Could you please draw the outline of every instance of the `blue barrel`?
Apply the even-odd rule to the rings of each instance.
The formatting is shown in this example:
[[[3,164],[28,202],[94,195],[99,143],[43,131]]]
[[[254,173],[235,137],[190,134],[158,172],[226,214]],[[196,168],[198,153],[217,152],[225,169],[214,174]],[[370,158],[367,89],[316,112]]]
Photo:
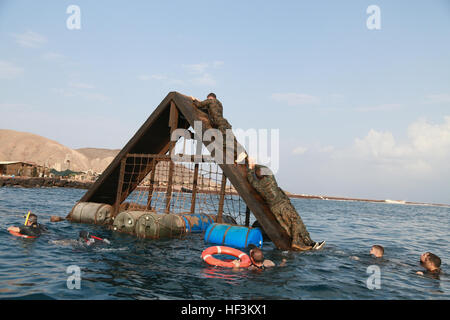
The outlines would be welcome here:
[[[205,214],[185,214],[180,216],[184,219],[186,226],[186,232],[196,233],[200,233],[205,231],[208,227],[210,224],[214,223],[213,219],[209,216]]]
[[[204,239],[206,243],[229,246],[236,248],[247,248],[251,244],[261,248],[263,244],[263,238],[262,234],[261,229],[257,228],[251,228],[249,227],[215,223],[209,226],[206,230]]]

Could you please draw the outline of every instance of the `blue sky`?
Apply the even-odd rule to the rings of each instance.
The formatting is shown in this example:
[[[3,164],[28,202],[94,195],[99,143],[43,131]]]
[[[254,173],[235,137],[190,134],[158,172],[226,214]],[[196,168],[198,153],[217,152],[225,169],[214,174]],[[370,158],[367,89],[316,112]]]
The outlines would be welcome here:
[[[446,1],[211,1],[10,1],[0,0],[0,128],[31,132],[53,139],[72,148],[87,147],[122,148],[168,92],[175,91],[202,98],[211,91],[216,92],[225,107],[224,114],[234,128],[280,129],[280,168],[276,177],[283,188],[297,193],[450,203],[450,3]],[[73,3],[81,8],[81,30],[68,30],[66,8]],[[366,25],[368,5],[380,6],[381,30],[369,30]]]

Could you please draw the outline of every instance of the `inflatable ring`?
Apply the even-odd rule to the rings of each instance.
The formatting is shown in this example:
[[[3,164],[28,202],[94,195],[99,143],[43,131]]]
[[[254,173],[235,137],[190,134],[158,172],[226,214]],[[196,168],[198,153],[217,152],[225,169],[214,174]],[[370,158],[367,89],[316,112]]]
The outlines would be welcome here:
[[[234,267],[233,263],[221,260],[213,257],[214,254],[223,254],[233,256],[240,259],[240,267],[246,268],[251,265],[251,261],[249,256],[243,252],[239,250],[230,247],[222,246],[213,246],[206,249],[202,252],[202,259],[210,265],[223,267],[230,268]]]
[[[25,235],[19,233],[14,231],[9,230],[10,233],[15,236],[25,238],[36,238],[35,236]]]

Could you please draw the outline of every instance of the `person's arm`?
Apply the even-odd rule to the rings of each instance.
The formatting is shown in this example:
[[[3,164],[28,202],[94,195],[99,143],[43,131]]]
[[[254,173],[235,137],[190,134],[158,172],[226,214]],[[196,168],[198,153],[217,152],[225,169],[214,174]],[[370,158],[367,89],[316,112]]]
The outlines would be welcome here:
[[[232,261],[233,266],[232,269],[235,270],[239,270],[240,268],[240,260],[238,259]]]
[[[264,267],[268,268],[270,267],[274,267],[275,265],[275,263],[273,261],[269,260],[265,260],[264,263]]]
[[[20,233],[20,228],[18,227],[14,227],[12,226],[8,228],[8,232],[9,231]]]
[[[286,265],[286,261],[288,261],[284,258],[283,258],[281,263],[280,263],[279,267],[284,267]]]
[[[203,101],[194,100],[194,105],[199,109],[203,111],[207,110],[211,102],[211,99],[207,99]]]
[[[248,169],[247,172],[247,178],[250,184],[254,187],[258,185],[259,183],[259,182],[255,175],[255,170],[254,168],[252,169]]]

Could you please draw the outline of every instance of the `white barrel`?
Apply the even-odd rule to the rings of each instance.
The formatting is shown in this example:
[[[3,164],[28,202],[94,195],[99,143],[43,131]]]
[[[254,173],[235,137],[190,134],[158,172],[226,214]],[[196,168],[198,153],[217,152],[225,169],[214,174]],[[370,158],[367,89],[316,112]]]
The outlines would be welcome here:
[[[70,221],[82,223],[97,224],[102,225],[111,223],[112,206],[107,204],[100,203],[84,202],[80,202],[75,205],[69,217]]]
[[[135,228],[138,218],[146,213],[143,211],[121,211],[115,218],[113,224],[113,230],[116,231],[124,233],[135,234]]]

